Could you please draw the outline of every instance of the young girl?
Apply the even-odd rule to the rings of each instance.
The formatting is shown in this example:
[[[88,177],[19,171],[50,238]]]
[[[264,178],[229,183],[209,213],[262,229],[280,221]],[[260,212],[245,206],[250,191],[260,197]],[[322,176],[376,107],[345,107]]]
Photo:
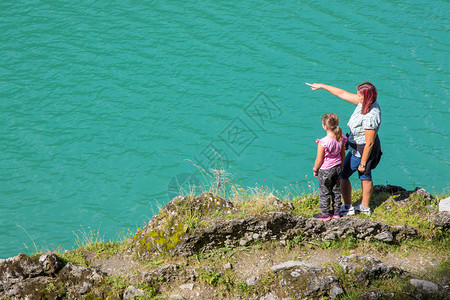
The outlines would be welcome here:
[[[339,176],[342,170],[342,166],[345,156],[345,144],[348,138],[342,134],[342,130],[338,125],[340,120],[335,113],[327,113],[322,118],[322,127],[328,133],[324,138],[315,140],[318,144],[317,155],[313,169],[314,175],[319,181],[319,194],[320,198],[319,207],[322,212],[312,215],[316,219],[327,221],[333,218],[340,218],[339,212],[341,205],[340,178]],[[330,208],[330,201],[331,203],[331,211]]]

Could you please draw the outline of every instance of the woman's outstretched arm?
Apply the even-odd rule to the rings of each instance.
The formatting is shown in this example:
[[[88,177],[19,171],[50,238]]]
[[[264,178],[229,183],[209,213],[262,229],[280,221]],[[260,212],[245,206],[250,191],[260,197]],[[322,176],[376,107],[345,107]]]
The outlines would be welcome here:
[[[306,85],[310,86],[312,90],[324,89],[331,93],[332,94],[342,99],[352,103],[356,105],[358,105],[361,101],[362,96],[355,94],[350,93],[342,89],[328,85],[317,83],[312,84],[308,83],[305,82]]]

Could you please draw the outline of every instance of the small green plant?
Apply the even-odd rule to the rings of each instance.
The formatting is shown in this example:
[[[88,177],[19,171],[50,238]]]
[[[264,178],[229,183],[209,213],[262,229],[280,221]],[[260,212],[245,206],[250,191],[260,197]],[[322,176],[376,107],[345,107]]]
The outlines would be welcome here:
[[[56,287],[54,283],[51,281],[49,281],[46,286],[45,290],[48,292],[52,292],[56,291]]]
[[[271,287],[278,282],[279,282],[280,278],[278,275],[272,272],[268,272],[263,276],[257,284],[257,289],[260,294],[264,294],[270,291]]]
[[[375,209],[372,217],[381,222],[394,226],[408,225],[413,227],[418,230],[419,235],[427,239],[438,237],[440,234],[439,229],[434,226],[427,217],[430,212],[424,207],[431,204],[432,200],[424,198],[423,196],[413,193],[404,201],[397,201],[395,196],[390,196]],[[382,197],[386,197],[386,195],[382,195]]]
[[[202,270],[200,273],[200,280],[210,285],[216,286],[224,281],[222,276],[223,275],[219,273],[214,271],[208,270]]]
[[[180,219],[184,220],[183,231],[185,233],[187,233],[192,230],[199,226],[200,226],[202,219],[201,213],[196,209],[188,209],[184,212],[184,216],[180,217]]]
[[[237,186],[232,186],[230,196],[231,201],[236,209],[237,209],[235,213],[230,216],[235,216],[244,217],[250,215],[261,214],[270,211],[278,210],[278,208],[274,203],[279,201],[277,197],[274,196],[274,191],[266,186],[265,187],[258,185],[255,187],[247,187],[247,190]]]
[[[85,230],[83,226],[81,226],[81,229],[76,232],[74,231],[73,233],[76,237],[75,243],[78,247],[82,247],[91,244],[104,242],[104,241],[103,237],[100,237],[100,235],[99,230],[95,231],[95,232],[89,227],[88,226],[89,230],[87,231]]]
[[[46,283],[45,290],[46,292],[50,294],[62,295],[65,293],[66,289],[66,288],[63,282],[57,281],[53,279],[51,279]],[[60,297],[55,297],[58,298]]]
[[[342,267],[338,262],[330,262],[329,265],[333,271],[334,275],[337,277],[344,288],[349,289],[353,288],[355,284],[354,285],[354,280],[353,275],[346,273]]]
[[[152,277],[153,280],[157,282],[163,282],[164,281],[164,277],[162,276],[158,276],[156,277]]]
[[[294,198],[292,201],[293,205],[294,205],[294,209],[293,213],[296,215],[304,217],[310,218],[315,211],[319,210],[319,195],[317,194],[309,194],[298,198]]]
[[[81,249],[75,249],[75,250],[63,252],[64,253],[57,253],[58,256],[62,258],[64,262],[72,262],[76,264],[81,266],[90,267],[90,266],[86,261],[85,255],[83,253]]]
[[[305,241],[305,238],[300,234],[291,239],[286,241],[286,248],[289,250],[293,249],[296,246],[302,246],[304,241]]]
[[[253,293],[254,289],[253,287],[248,285],[246,282],[239,280],[235,282],[235,286],[237,291],[239,295],[244,296],[244,295],[246,296],[249,294]]]
[[[30,235],[25,228],[21,227],[23,226],[18,225],[16,225],[20,228],[26,233],[32,242],[33,243],[34,249],[32,252],[32,254],[37,254],[41,252],[39,249],[39,248]],[[25,248],[28,250],[29,250],[27,245],[24,243]]]
[[[124,241],[130,239],[132,239],[134,235],[137,230],[134,231],[128,228],[123,230],[117,235],[117,241]]]
[[[125,251],[130,249],[132,248],[132,244],[130,242],[126,241],[117,242],[115,241],[109,241],[107,242],[94,242],[86,245],[82,247],[80,247],[80,249],[84,249],[85,251],[89,251],[94,252],[96,257],[99,258],[103,256],[105,258],[116,255],[120,253],[124,253]]]
[[[320,243],[322,247],[322,248],[327,249],[333,248],[331,247],[334,245],[333,241],[329,240],[325,240]]]
[[[163,260],[155,260],[151,261],[151,264],[155,266],[159,266],[163,264],[165,261]]]
[[[200,191],[200,193],[209,192],[220,197],[226,198],[227,185],[231,182],[232,175],[224,169],[222,156],[213,149],[211,147],[211,150],[214,154],[215,163],[213,168],[206,170],[188,159],[197,169],[201,174],[204,180],[203,184],[199,185],[194,185],[190,187],[190,194],[196,195],[195,194]]]
[[[146,294],[146,296],[141,296],[143,300],[144,299],[148,299],[148,297],[154,297],[156,296],[158,291],[157,290],[154,286],[149,283],[137,283],[135,286],[136,288],[144,290],[144,291]],[[139,299],[139,297],[138,297],[134,299]]]
[[[110,295],[113,296],[118,296],[122,293],[124,289],[130,285],[130,282],[124,278],[119,276],[111,275],[104,280],[104,285],[108,286],[111,288]]]

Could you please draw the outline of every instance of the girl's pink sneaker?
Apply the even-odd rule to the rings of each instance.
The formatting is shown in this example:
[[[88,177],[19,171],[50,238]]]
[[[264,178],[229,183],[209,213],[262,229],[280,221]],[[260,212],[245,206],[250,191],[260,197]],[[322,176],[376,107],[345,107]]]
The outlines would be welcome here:
[[[332,220],[331,219],[331,217],[329,213],[325,213],[322,212],[315,214],[314,213],[313,217],[319,220],[326,221]]]

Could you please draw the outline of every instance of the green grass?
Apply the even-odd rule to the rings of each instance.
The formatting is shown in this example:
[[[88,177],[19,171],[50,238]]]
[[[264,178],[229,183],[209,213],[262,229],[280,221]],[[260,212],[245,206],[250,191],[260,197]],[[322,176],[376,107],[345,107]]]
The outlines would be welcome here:
[[[137,282],[133,280],[126,276],[122,276],[110,275],[103,280],[101,284],[101,289],[107,292],[107,299],[121,299],[123,293],[128,286],[133,286],[144,291],[145,296],[140,296],[135,299],[162,299],[156,297],[158,293],[158,286],[153,283],[145,282]]]
[[[393,293],[399,297],[394,299],[402,299],[400,295],[411,295],[413,288],[412,286],[408,284],[409,277],[401,275],[394,275],[387,278],[370,279],[368,287],[366,284],[355,282],[356,274],[345,273],[341,266],[336,261],[328,265],[332,268],[333,275],[337,277],[342,287],[346,292],[345,294],[339,297],[339,299],[359,299],[366,291],[382,291],[386,295]],[[405,299],[409,299],[407,296]]]
[[[431,200],[414,193],[404,200],[397,201],[398,195],[387,195],[384,193],[382,194],[374,195],[375,200],[370,203],[377,202],[379,205],[373,210],[373,214],[367,219],[378,221],[393,226],[398,226],[407,225],[415,228],[418,232],[419,237],[415,240],[422,240],[432,243],[425,243],[424,247],[428,247],[433,244],[438,248],[443,247],[448,250],[449,248],[449,240],[448,233],[434,226],[433,222],[431,222],[433,213],[426,208],[427,204],[437,208],[439,197],[434,196]]]
[[[20,228],[25,232],[33,244],[34,249],[30,250],[26,243],[24,243],[25,248],[33,255],[35,255],[41,253],[43,253],[42,252],[38,246],[30,235],[26,229],[19,225],[16,225]]]
[[[97,242],[89,244],[88,243],[86,246],[80,247],[86,251],[90,251],[95,253],[96,257],[101,257],[108,258],[108,257],[116,255],[132,249],[132,244],[129,242],[125,241],[119,242],[113,241],[110,241],[106,242]]]
[[[76,242],[77,248],[70,251],[65,251],[60,247],[54,252],[66,262],[71,262],[83,266],[90,267],[90,265],[86,258],[88,253],[89,252],[93,253],[96,258],[106,258],[120,254],[132,249],[132,243],[127,240],[119,241],[106,241],[100,236],[99,232],[87,231],[83,229],[77,233],[73,233],[76,235]]]
[[[86,261],[86,257],[82,250],[83,249],[76,249],[74,250],[65,252],[57,253],[56,254],[60,257],[62,258],[65,263],[70,262],[72,262],[76,264],[81,266],[90,267],[89,263]]]

